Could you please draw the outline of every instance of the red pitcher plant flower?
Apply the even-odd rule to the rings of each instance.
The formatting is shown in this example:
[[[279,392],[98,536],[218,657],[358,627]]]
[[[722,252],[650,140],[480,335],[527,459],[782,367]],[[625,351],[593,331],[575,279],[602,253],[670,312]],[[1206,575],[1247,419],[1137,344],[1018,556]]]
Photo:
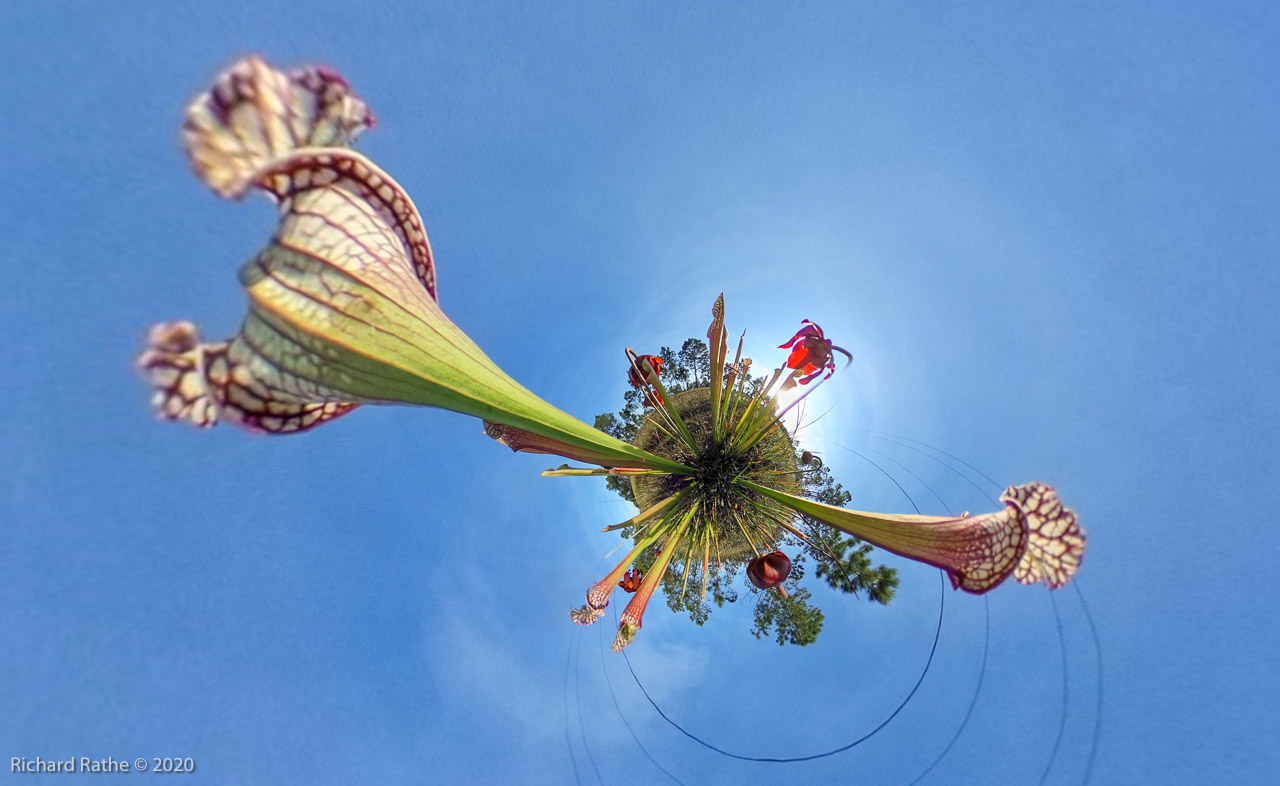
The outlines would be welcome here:
[[[802,385],[807,384],[820,375],[825,370],[828,378],[836,371],[832,351],[843,353],[848,360],[852,360],[850,353],[826,339],[820,326],[806,319],[802,321],[803,327],[789,340],[778,348],[785,349],[794,347],[786,362],[787,368],[798,369],[803,376],[797,381]]]
[[[636,569],[631,569],[626,572],[623,578],[617,586],[629,594],[633,594],[640,588],[643,576]]]
[[[662,358],[648,353],[630,358],[630,364],[628,370],[628,380],[634,389],[644,389],[660,376],[663,363]],[[663,400],[661,394],[656,390],[649,390],[646,394],[646,403],[652,407],[662,407]]]
[[[633,388],[642,389],[654,375],[660,375],[663,361],[660,357],[649,354],[643,354],[635,357],[631,362],[628,372],[628,378]]]

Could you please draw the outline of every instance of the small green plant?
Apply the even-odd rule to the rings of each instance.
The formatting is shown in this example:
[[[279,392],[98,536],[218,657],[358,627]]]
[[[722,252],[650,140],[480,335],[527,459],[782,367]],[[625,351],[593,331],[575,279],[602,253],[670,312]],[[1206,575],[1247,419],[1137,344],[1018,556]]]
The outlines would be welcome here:
[[[822,629],[823,613],[801,581],[812,573],[835,589],[887,605],[899,583],[894,568],[871,564],[872,547],[808,517],[799,517],[775,500],[740,493],[734,479],[751,480],[834,505],[845,505],[851,498],[819,458],[801,450],[781,424],[749,451],[737,456],[715,445],[710,384],[710,354],[704,341],[690,337],[677,352],[665,346],[656,354],[674,405],[699,449],[696,453],[658,427],[646,414],[642,390],[628,389],[621,412],[598,415],[595,426],[648,452],[677,457],[696,471],[691,483],[682,477],[656,475],[608,476],[608,487],[643,511],[689,486],[697,493],[702,521],[712,548],[694,549],[698,533],[691,533],[690,545],[673,557],[660,585],[668,607],[702,626],[715,608],[744,599],[754,604],[753,633],[758,637],[772,636],[780,644],[804,645],[814,642]],[[750,559],[783,549],[794,556],[788,576],[769,591],[736,581]],[[652,544],[638,556],[633,567],[642,575],[651,570],[660,550]],[[635,543],[638,527],[623,527],[620,536]],[[755,377],[744,386],[753,396],[765,381]]]

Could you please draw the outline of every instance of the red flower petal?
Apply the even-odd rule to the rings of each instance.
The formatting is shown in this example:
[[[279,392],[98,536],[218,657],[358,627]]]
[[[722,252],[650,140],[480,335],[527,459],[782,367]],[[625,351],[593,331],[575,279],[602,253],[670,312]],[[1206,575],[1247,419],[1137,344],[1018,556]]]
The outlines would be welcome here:
[[[793,369],[799,368],[807,363],[810,352],[809,348],[802,343],[793,349],[786,362],[787,367]]]

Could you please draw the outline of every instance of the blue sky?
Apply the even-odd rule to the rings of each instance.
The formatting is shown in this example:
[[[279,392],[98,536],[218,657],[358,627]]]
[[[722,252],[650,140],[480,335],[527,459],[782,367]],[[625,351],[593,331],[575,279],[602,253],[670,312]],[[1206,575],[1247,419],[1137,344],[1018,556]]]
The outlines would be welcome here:
[[[270,205],[219,201],[189,174],[176,137],[183,107],[231,59],[256,51],[279,65],[326,62],[345,74],[381,120],[359,146],[413,194],[433,239],[443,308],[508,372],[556,405],[585,419],[618,406],[625,384],[623,346],[647,352],[704,332],[711,300],[725,291],[730,331],[748,330],[748,352],[762,364],[809,317],[856,358],[813,398],[810,440],[865,509],[908,510],[903,494],[850,449],[891,455],[958,509],[982,510],[991,503],[944,465],[865,431],[919,439],[963,458],[1003,484],[1045,479],[1081,514],[1091,541],[1079,581],[1098,625],[1104,666],[1101,713],[1093,647],[1076,592],[1056,593],[1067,657],[1067,715],[1055,759],[1064,683],[1054,608],[1042,587],[1004,586],[990,595],[990,655],[973,715],[931,782],[1029,782],[1080,783],[1101,718],[1093,782],[1260,782],[1277,767],[1273,538],[1268,492],[1277,474],[1276,358],[1280,185],[1280,19],[1270,3],[898,4],[378,4],[102,5],[52,2],[0,10],[4,230],[0,404],[0,758],[192,756],[202,783],[586,782],[663,782],[614,708],[659,763],[686,784],[837,778],[906,784],[923,772],[953,737],[973,697],[983,648],[983,600],[948,591],[941,645],[920,693],[884,731],[854,751],[807,765],[733,762],[690,744],[652,712],[617,656],[600,652],[604,626],[576,632],[564,613],[607,568],[614,539],[597,531],[629,513],[593,480],[538,478],[547,460],[507,453],[463,415],[371,406],[305,436],[270,439],[223,427],[207,432],[154,422],[131,364],[151,323],[189,317],[214,337],[233,331],[245,309],[234,271],[273,231]],[[910,690],[927,654],[938,612],[937,572],[897,561],[904,583],[889,609],[828,596],[820,642],[798,651],[751,638],[748,609],[717,612],[703,629],[656,608],[629,654],[645,685],[671,715],[719,746],[763,756],[806,754],[846,743],[874,727]],[[942,512],[917,479],[883,460],[926,511]]]

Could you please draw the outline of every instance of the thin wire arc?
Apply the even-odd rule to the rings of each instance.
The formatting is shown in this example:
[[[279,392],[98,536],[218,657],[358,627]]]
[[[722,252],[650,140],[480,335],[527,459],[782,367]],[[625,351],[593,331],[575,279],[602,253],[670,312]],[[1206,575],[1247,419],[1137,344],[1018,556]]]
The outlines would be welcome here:
[[[935,490],[910,468],[895,459],[890,455],[866,445],[858,445],[857,447],[868,450],[892,462],[908,473],[937,499],[939,503],[948,515],[953,515],[951,507],[947,504]],[[839,442],[832,442],[838,447],[848,450],[853,450],[848,446]]]
[[[683,782],[659,763],[648,751],[640,741],[621,709],[612,686],[604,655],[603,632],[598,637],[602,669],[615,709],[634,741],[646,758],[668,777],[680,786],[684,786]]]
[[[581,780],[575,755],[573,751],[570,733],[568,696],[569,672],[572,656],[574,637],[577,631],[573,631],[570,636],[569,643],[566,653],[566,660],[563,697],[565,742],[572,762],[576,783],[581,786]]]
[[[1048,761],[1039,781],[1041,786],[1045,783],[1058,756],[1065,731],[1069,697],[1068,680],[1068,663],[1065,639],[1060,613],[1054,596],[1050,590],[1049,595],[1057,629],[1059,642],[1062,668],[1062,708],[1056,738]]]
[[[924,446],[956,461],[971,469],[987,481],[998,490],[1004,488],[988,475],[980,469],[960,458],[930,444],[902,436],[885,433],[854,429],[854,431],[859,431],[872,436],[889,437]]]
[[[599,783],[604,783],[588,742],[585,727],[585,720],[582,712],[580,690],[580,659],[581,635],[579,631],[574,658],[574,667],[575,671],[574,682],[575,699],[580,725],[580,730],[584,748],[592,768]]]
[[[1096,659],[1096,698],[1095,721],[1090,750],[1082,783],[1086,785],[1090,782],[1099,744],[1102,721],[1102,711],[1104,694],[1103,685],[1103,658],[1100,640],[1094,620],[1087,603],[1082,589],[1078,581],[1073,581],[1073,585],[1085,616],[1095,649]]]
[[[647,700],[667,723],[690,739],[706,748],[729,758],[746,761],[773,763],[795,763],[815,760],[832,756],[849,750],[871,738],[884,728],[907,706],[922,684],[932,664],[939,643],[945,611],[946,577],[940,570],[940,595],[938,620],[933,641],[925,665],[915,684],[903,700],[879,725],[863,736],[845,745],[823,752],[799,757],[759,757],[733,753],[706,741],[687,730],[665,713],[644,687],[633,667],[624,649],[622,653],[631,675]]]
[[[897,480],[881,466],[863,454],[845,445],[838,445],[845,450],[856,455],[866,461],[883,474],[905,495],[917,514],[922,513],[911,497]]]
[[[988,492],[978,485],[969,477],[938,457],[910,445],[895,441],[886,436],[877,435],[876,433],[853,429],[854,432],[861,432],[911,450],[932,460],[955,474],[977,490],[984,498],[988,497]],[[1001,488],[992,481],[996,488]]]
[[[976,707],[984,680],[988,662],[990,638],[990,622],[989,601],[988,597],[984,595],[984,646],[980,669],[973,696],[963,719],[952,738],[931,764],[908,785],[913,786],[925,778],[950,752],[963,733],[973,714]]]

